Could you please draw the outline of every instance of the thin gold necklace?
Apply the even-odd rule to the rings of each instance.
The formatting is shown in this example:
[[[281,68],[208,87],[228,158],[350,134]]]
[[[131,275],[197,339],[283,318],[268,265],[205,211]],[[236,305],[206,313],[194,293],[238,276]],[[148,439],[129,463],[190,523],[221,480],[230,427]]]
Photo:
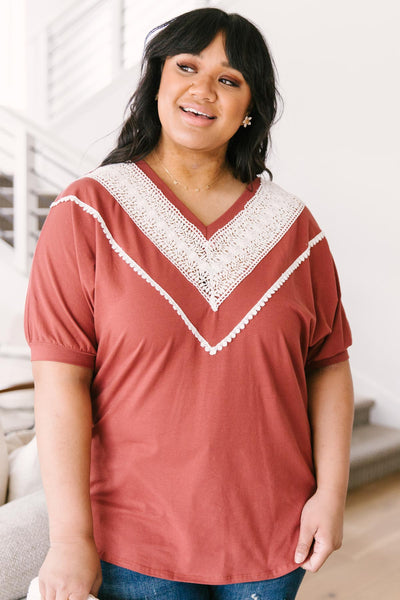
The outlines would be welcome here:
[[[204,187],[190,188],[175,178],[172,174],[165,166],[162,162],[157,152],[154,153],[161,166],[171,179],[174,185],[178,185],[182,187],[188,191],[199,192],[203,191],[208,190],[213,186],[222,175],[223,171],[221,170],[213,180],[208,184]]]

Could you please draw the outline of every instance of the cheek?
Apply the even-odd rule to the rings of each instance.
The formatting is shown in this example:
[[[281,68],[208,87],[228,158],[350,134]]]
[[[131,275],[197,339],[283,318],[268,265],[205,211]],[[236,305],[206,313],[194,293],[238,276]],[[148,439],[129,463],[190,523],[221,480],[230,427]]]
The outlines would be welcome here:
[[[251,95],[244,90],[242,91],[244,92],[237,96],[231,95],[234,97],[226,99],[226,107],[232,117],[237,121],[241,122],[244,116],[247,112],[249,106],[251,102]]]
[[[160,86],[158,102],[157,101],[159,118],[162,125],[167,124],[172,115],[174,108],[172,104],[172,100],[169,96],[167,91]]]
[[[236,102],[231,104],[228,109],[227,114],[229,121],[232,125],[233,129],[237,130],[241,124],[244,117],[247,112],[248,104],[246,101]]]
[[[171,82],[171,79],[168,74],[164,71],[162,74],[159,86],[158,93],[158,106],[159,112],[165,113],[167,109],[167,105],[171,102],[172,98],[172,89],[174,89],[173,82]]]

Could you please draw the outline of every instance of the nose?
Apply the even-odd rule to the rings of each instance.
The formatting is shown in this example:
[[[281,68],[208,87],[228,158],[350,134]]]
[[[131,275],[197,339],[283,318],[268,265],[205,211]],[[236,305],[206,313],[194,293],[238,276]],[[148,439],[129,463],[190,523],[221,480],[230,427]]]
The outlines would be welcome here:
[[[193,98],[196,98],[200,100],[207,100],[211,102],[216,101],[216,94],[213,83],[210,77],[203,75],[198,75],[195,79],[190,85],[189,92]]]

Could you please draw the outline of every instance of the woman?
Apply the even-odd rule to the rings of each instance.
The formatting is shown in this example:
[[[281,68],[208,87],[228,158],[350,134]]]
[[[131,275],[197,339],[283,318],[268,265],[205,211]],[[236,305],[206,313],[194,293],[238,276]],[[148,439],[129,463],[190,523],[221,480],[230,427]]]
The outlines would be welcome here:
[[[200,9],[180,16],[160,28],[147,45],[141,79],[116,147],[97,170],[70,185],[53,204],[36,250],[27,301],[26,328],[34,367],[38,445],[49,511],[51,547],[40,573],[40,590],[44,600],[83,600],[90,591],[102,599],[175,598],[294,598],[305,571],[316,571],[340,543],[352,421],[352,390],[347,351],[351,335],[341,303],[337,275],[324,235],[302,202],[263,176],[270,128],[277,110],[273,65],[261,33],[244,18],[214,9]]]

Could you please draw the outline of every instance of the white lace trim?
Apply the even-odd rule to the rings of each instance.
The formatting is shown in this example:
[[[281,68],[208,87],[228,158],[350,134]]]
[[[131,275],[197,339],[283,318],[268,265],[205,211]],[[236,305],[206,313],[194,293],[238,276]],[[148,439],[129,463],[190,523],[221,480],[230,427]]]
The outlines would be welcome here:
[[[196,288],[209,304],[213,311],[217,311],[220,305],[281,239],[302,212],[304,205],[299,199],[287,193],[278,186],[263,177],[257,191],[244,207],[230,222],[220,229],[208,240],[199,229],[188,220],[182,214],[136,164],[119,163],[100,167],[88,175],[100,183],[116,200],[140,229],[161,252]]]
[[[203,349],[212,356],[222,350],[240,333],[265,305],[270,299],[283,285],[300,265],[310,256],[311,248],[317,244],[325,237],[322,231],[310,241],[305,250],[282,274],[253,307],[231,331],[228,335],[215,345],[211,346],[189,319],[183,310],[167,292],[120,247],[112,236],[106,225],[104,220],[97,210],[83,202],[75,196],[71,195],[62,198],[52,203],[51,209],[59,204],[70,201],[74,202],[98,221],[111,247],[121,258],[130,267],[148,283],[157,290],[160,295],[167,300],[172,307],[182,319],[189,330],[198,341]]]

